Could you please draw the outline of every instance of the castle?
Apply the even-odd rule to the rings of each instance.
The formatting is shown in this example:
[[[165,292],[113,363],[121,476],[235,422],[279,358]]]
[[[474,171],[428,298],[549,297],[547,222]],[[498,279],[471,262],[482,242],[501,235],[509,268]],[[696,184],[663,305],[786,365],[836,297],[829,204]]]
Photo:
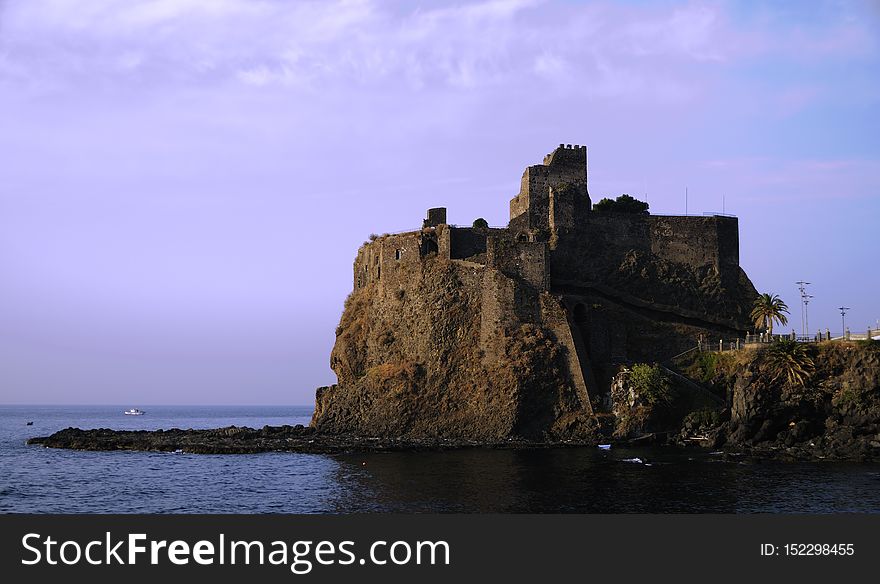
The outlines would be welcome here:
[[[362,246],[354,260],[354,298],[366,303],[357,328],[344,313],[330,364],[339,377],[339,385],[320,389],[314,424],[341,431],[346,430],[346,411],[359,407],[361,417],[392,386],[417,394],[433,384],[455,381],[439,370],[456,366],[473,372],[455,378],[481,396],[483,406],[500,392],[516,403],[507,426],[502,423],[494,433],[566,436],[577,423],[571,421],[608,407],[608,385],[618,363],[630,361],[662,361],[694,345],[697,338],[732,338],[748,328],[748,313],[756,291],[739,265],[737,218],[729,216],[671,216],[594,211],[588,189],[586,146],[560,144],[542,163],[525,168],[519,192],[510,201],[510,218],[507,228],[463,227],[447,224],[445,208],[429,209],[421,230],[382,236]],[[563,386],[551,400],[545,394],[553,387],[532,370],[524,374],[522,352],[512,352],[513,341],[546,353],[554,360],[553,383]],[[403,406],[406,419],[395,431],[405,434],[450,433],[418,421],[418,412]],[[423,331],[401,321],[408,310]],[[492,371],[504,382],[493,383]],[[357,310],[351,300],[345,312]],[[449,399],[438,388],[438,399]],[[540,339],[540,347],[527,334]]]

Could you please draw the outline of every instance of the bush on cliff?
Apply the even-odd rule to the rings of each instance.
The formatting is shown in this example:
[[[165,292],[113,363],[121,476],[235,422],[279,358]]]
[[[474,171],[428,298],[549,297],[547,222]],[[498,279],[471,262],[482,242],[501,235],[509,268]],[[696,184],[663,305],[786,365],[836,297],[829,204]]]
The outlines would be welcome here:
[[[630,382],[634,390],[648,406],[667,405],[672,402],[673,396],[669,380],[665,373],[661,369],[658,365],[638,364],[634,364],[630,374]]]
[[[772,344],[765,354],[764,363],[771,384],[783,379],[791,387],[803,386],[815,372],[815,364],[811,356],[807,345],[791,340],[781,340]]]
[[[658,365],[636,364],[629,369],[622,369],[612,381],[612,391],[613,412],[615,416],[615,426],[614,435],[621,438],[630,437],[637,437],[666,425],[676,394],[668,377]]]

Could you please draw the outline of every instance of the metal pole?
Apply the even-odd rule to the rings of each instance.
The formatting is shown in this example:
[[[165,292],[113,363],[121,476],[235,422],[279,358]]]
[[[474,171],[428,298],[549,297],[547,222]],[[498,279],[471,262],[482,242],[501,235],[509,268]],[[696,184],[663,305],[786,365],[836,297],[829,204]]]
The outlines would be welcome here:
[[[801,281],[795,283],[798,284],[798,288],[800,293],[801,304],[801,308],[802,332],[804,327],[804,313],[803,304],[804,286],[805,282]]]
[[[850,309],[849,307],[839,307],[838,309],[840,310],[842,318],[842,340],[845,340],[846,334],[845,319],[845,315],[846,311]]]
[[[815,296],[807,294],[804,297],[804,310],[805,326],[805,330],[808,334],[809,331],[808,314],[808,307],[810,300]]]
[[[799,288],[801,298],[802,326],[802,335],[805,336],[807,328],[806,323],[805,308],[806,286],[810,284],[809,282],[803,281],[796,282]]]

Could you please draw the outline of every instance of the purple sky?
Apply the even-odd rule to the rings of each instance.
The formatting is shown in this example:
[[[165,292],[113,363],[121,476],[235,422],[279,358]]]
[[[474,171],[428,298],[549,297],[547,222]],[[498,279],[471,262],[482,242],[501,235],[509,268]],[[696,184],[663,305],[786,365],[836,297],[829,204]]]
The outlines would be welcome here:
[[[343,301],[351,288],[351,261],[368,234],[418,227],[427,207],[447,205],[450,222],[468,224],[479,215],[501,226],[525,165],[535,164],[560,141],[589,147],[591,196],[645,195],[656,213],[683,213],[686,185],[691,213],[725,210],[740,217],[741,262],[759,290],[780,293],[792,308],[792,322],[800,330],[799,278],[811,281],[810,329],[840,331],[839,305],[851,306],[846,322],[860,331],[880,320],[880,114],[880,10],[877,3],[785,3],[431,2],[220,0],[0,0],[0,403],[237,404],[311,404],[315,387],[336,381],[327,363]]]

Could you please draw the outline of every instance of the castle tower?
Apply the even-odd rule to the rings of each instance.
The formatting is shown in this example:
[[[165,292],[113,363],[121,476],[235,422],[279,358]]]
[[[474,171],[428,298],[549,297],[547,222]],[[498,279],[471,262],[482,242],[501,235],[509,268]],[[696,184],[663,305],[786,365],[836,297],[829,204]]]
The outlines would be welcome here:
[[[515,230],[533,233],[537,230],[549,230],[551,226],[551,191],[569,193],[568,204],[589,211],[591,203],[587,189],[587,157],[586,146],[561,144],[553,152],[545,156],[542,164],[527,167],[522,176],[520,192],[510,201],[510,227]],[[573,209],[569,214],[574,215]]]

